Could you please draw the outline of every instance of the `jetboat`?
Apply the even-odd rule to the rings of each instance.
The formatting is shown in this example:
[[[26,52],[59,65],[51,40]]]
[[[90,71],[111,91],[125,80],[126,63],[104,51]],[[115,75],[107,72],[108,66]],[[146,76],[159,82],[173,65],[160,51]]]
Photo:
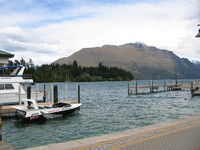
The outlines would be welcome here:
[[[34,120],[49,119],[57,118],[61,117],[65,115],[68,115],[80,109],[81,103],[72,104],[64,102],[58,102],[53,104],[47,105],[38,105],[36,101],[32,99],[24,99],[24,104],[21,106],[11,106],[16,109],[16,117],[26,122],[30,122]]]

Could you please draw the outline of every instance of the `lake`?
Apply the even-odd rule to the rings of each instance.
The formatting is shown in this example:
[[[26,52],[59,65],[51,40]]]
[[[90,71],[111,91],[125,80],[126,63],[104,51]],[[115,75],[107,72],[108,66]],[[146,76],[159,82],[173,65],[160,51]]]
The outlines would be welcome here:
[[[80,111],[64,118],[53,119],[42,122],[27,124],[25,124],[17,120],[13,117],[4,119],[2,128],[3,132],[3,139],[17,149],[21,149],[26,148],[56,143],[96,136],[109,133],[150,125],[196,114],[200,114],[200,97],[191,97],[191,93],[190,90],[176,91],[163,92],[148,94],[132,95],[128,96],[128,82],[89,82],[73,83],[69,82],[69,83],[46,83],[46,89],[50,92],[50,85],[58,85],[59,100],[66,100],[66,84],[68,85],[68,99],[76,101],[76,85],[80,83],[81,93],[81,103],[83,104]],[[44,84],[40,83],[40,88],[42,89]]]

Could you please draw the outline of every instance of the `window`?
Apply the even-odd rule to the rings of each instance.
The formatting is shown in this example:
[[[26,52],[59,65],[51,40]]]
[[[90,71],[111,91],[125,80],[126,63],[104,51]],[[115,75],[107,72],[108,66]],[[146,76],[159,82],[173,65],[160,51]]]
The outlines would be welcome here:
[[[5,84],[5,89],[14,89],[13,85],[11,84]]]
[[[0,90],[4,90],[4,84],[0,84]]]

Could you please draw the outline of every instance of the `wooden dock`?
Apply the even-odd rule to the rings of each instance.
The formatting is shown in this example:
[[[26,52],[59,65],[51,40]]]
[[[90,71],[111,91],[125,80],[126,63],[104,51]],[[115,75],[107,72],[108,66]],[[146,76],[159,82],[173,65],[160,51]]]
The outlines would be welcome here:
[[[163,80],[165,81],[159,81],[159,83],[154,82],[156,81],[151,80],[150,82],[145,84],[140,82],[143,82],[141,81],[137,81],[129,82],[128,85],[128,95],[135,94],[152,93],[164,91],[173,91],[187,89],[193,91],[195,91],[194,94],[191,94],[194,96],[200,93],[199,88],[200,90],[200,82],[199,80],[187,81],[185,84],[183,81],[178,83],[178,82],[171,83],[173,82],[170,81]],[[197,89],[199,90],[194,90]]]

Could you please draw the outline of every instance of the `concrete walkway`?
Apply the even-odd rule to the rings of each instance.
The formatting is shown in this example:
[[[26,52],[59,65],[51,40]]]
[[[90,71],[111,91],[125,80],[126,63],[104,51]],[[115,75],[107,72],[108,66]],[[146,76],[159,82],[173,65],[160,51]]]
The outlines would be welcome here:
[[[33,148],[25,149],[28,150],[72,150],[112,150],[200,150],[200,115],[196,115],[194,116],[180,119],[162,123],[148,126],[129,130],[100,136],[83,139],[72,141],[62,143],[52,144]]]
[[[13,147],[4,141],[0,141],[0,150],[15,150]]]

